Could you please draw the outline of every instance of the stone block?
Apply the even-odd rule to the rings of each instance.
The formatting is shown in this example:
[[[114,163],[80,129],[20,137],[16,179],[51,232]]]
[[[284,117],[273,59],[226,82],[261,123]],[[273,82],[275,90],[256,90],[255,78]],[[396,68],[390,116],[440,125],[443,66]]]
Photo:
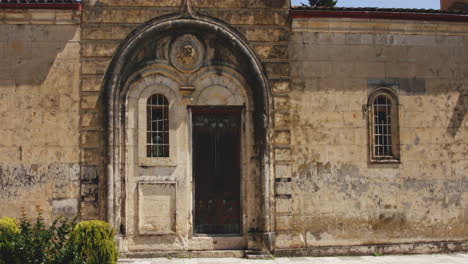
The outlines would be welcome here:
[[[311,120],[318,119],[326,119],[325,117],[317,116],[322,114],[326,115],[330,115],[330,119],[337,119],[331,116],[341,115],[342,116],[339,112],[335,112],[336,96],[332,94],[323,94],[319,95],[312,93],[307,92],[300,95],[299,99],[301,104],[301,111],[300,113],[302,118],[306,120],[309,119],[309,115],[314,114],[315,116],[311,118]]]
[[[87,95],[82,95],[81,102],[81,108],[84,109],[96,110],[97,109],[100,107],[100,96],[97,94],[85,94]]]
[[[241,8],[243,4],[241,1],[231,0],[222,1],[210,0],[199,0],[197,5],[198,7],[211,8],[228,8],[237,9]]]
[[[81,124],[79,124],[83,127],[98,127],[102,125],[101,121],[97,112],[87,111],[89,112],[84,111],[81,115]]]
[[[61,46],[62,48],[57,55],[57,58],[60,59],[78,59],[80,55],[80,47],[81,49],[80,43],[71,42],[67,42],[66,44]],[[61,44],[63,43],[58,42]]]
[[[291,158],[291,150],[289,149],[280,148],[276,148],[275,151],[275,160],[278,161],[289,161]],[[277,175],[278,172],[275,172],[276,174]],[[279,176],[275,176],[277,177]]]
[[[269,44],[271,45],[255,45],[254,47],[257,52],[258,56],[262,59],[288,59],[288,46],[286,45],[273,45]]]
[[[108,0],[100,0],[99,3],[100,3],[104,6],[124,6],[131,7],[134,3],[135,5],[136,6],[140,6],[144,0],[122,0],[118,1]],[[164,0],[162,1],[158,1],[161,2],[165,2]],[[133,2],[137,1],[136,2],[136,3]],[[147,0],[146,2],[148,2]]]
[[[367,104],[367,98],[364,97],[360,95],[348,95],[346,96],[337,96],[335,99],[335,110],[338,111],[354,111],[356,112],[361,111],[362,113],[363,105]]]
[[[290,125],[290,114],[288,113],[275,113],[274,116],[274,120],[275,128],[288,128]]]
[[[31,40],[35,42],[38,41],[61,42],[79,41],[80,35],[79,27],[76,25],[35,25],[31,27]]]
[[[52,208],[53,214],[57,216],[72,217],[76,216],[78,213],[78,200],[76,199],[61,199],[59,200],[53,200],[52,203]]]
[[[277,232],[275,243],[277,249],[288,248],[304,248],[306,245],[305,240],[302,234],[301,233],[293,232],[289,232],[284,231],[280,232]]]
[[[110,59],[104,58],[106,59],[100,58],[95,58],[91,59],[89,58],[87,59],[83,59],[81,64],[82,74],[102,74],[106,72],[109,62],[110,64]]]
[[[29,13],[30,18],[33,22],[34,23],[52,24],[55,20],[56,16],[56,11],[54,10],[31,10],[27,13]]]
[[[347,45],[374,45],[375,41],[376,43],[375,36],[376,38],[375,34],[370,34],[350,33],[346,33],[345,36],[345,41]]]
[[[20,160],[20,156],[19,149],[16,147],[0,147],[0,159],[5,163],[18,163]]]
[[[255,27],[251,28],[247,28],[242,31],[246,32],[244,33],[249,41],[256,42],[254,41],[265,42],[266,42],[288,41],[288,39],[289,33],[286,28],[280,28],[282,29],[276,28],[264,28]]]
[[[99,149],[95,148],[86,148],[82,150],[81,154],[81,158],[82,162],[88,165],[89,164],[99,164],[101,157]]]
[[[21,61],[31,59],[32,57],[32,45],[31,41],[24,41],[13,39],[15,40],[8,41],[6,44],[5,51],[8,56],[8,57],[18,60],[21,64]]]
[[[377,45],[392,45],[403,46],[408,44],[408,35],[390,34],[375,34],[374,38],[375,42],[373,42]]]
[[[290,131],[276,131],[275,134],[274,139],[274,143],[277,145],[289,145],[291,142],[291,136]]]
[[[293,220],[292,216],[276,216],[276,230],[279,231],[284,231],[292,229]]]
[[[3,26],[6,34],[5,39],[9,41],[15,40],[18,41],[24,41],[29,42],[33,40],[32,35],[33,27],[29,25],[21,25],[17,24],[19,25],[1,25]],[[16,12],[12,11],[12,15],[14,15],[14,13],[18,13],[20,15],[25,15],[23,11],[19,10]]]
[[[81,184],[81,193],[80,198],[81,196],[81,201],[86,202],[94,202],[98,200],[98,185],[96,184],[84,183],[86,184]]]
[[[293,211],[293,204],[292,199],[275,199],[276,209],[276,213],[279,214],[291,214]]]
[[[168,183],[141,183],[138,185],[139,203],[138,208],[139,232],[142,234],[171,234],[176,231],[175,229],[176,203],[176,185]]]
[[[331,132],[332,136],[334,139],[334,145],[354,145],[355,143],[354,134],[354,130],[351,128],[336,128],[328,130]]]
[[[291,178],[292,176],[292,170],[291,165],[287,164],[278,164],[276,165],[275,166],[275,177],[278,178]]]
[[[300,114],[300,118],[299,122],[304,125],[311,128],[340,128],[344,126],[343,113],[341,112],[316,112],[313,114],[309,114],[309,116],[304,116],[303,113],[308,112],[303,110]]]
[[[288,93],[290,90],[290,84],[289,80],[271,80],[270,83],[273,93]]]
[[[288,77],[289,75],[289,63],[287,62],[267,62],[269,63],[264,63],[264,68],[267,75],[271,77]]]
[[[100,131],[84,130],[86,131],[82,131],[81,134],[80,138],[81,138],[80,142],[82,146],[99,146],[101,142],[101,135]]]
[[[81,19],[81,13],[76,11],[77,10],[71,10],[65,11],[67,10],[62,10],[55,13],[55,20],[56,18],[55,24],[60,25],[66,25],[70,24],[75,25],[79,23]]]
[[[92,220],[99,219],[99,208],[97,203],[93,202],[81,202],[80,205],[80,213],[81,219],[86,220]]]
[[[101,90],[102,80],[101,74],[96,76],[90,76],[82,77],[81,82],[81,89],[82,91],[91,92],[96,92]]]
[[[292,193],[292,184],[293,183],[285,181],[287,182],[279,181],[281,182],[275,182],[275,194],[278,195],[291,195]]]
[[[289,110],[290,108],[290,101],[289,97],[285,96],[275,96],[274,98],[273,96],[274,109],[277,110]]]
[[[366,115],[361,111],[355,111],[353,112],[343,112],[343,115],[344,127],[351,128],[362,128],[366,127]]]
[[[81,172],[82,170],[81,177],[82,181],[93,182],[97,182],[99,177],[98,170],[99,167],[97,166],[83,166]]]
[[[92,42],[84,42],[82,45],[82,54],[83,56],[102,57],[111,57],[118,46],[120,44],[117,42],[104,43],[100,42],[98,43]]]
[[[344,81],[340,78],[318,78],[318,87],[312,87],[311,91],[323,94],[332,94],[341,92],[345,89],[346,89]],[[308,87],[310,89],[308,84],[307,88]]]
[[[432,126],[433,121],[434,117],[433,118],[433,113],[429,112],[411,112],[405,111],[404,116],[404,122],[405,120],[404,126],[407,128],[428,128]]]
[[[430,144],[431,140],[430,129],[426,128],[400,128],[400,143],[403,144],[412,144],[416,145],[425,144]]]
[[[129,23],[140,24],[146,21],[148,16],[147,15],[147,9],[133,9],[111,8],[104,8],[102,14],[102,21],[105,23]]]

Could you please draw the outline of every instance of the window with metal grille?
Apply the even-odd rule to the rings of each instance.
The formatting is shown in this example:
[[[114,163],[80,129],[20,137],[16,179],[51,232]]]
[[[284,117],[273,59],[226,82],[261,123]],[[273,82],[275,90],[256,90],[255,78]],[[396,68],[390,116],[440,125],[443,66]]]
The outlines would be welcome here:
[[[147,157],[169,157],[169,106],[168,101],[165,96],[159,94],[155,94],[148,98],[147,105]]]
[[[369,105],[370,111],[369,115],[370,143],[371,160],[376,162],[381,161],[399,161],[399,135],[398,112],[398,106],[397,99],[393,92],[387,89],[381,89],[372,96],[371,96]]]
[[[374,101],[373,105],[374,131],[374,157],[392,157],[392,103],[390,98],[386,95],[379,95]]]

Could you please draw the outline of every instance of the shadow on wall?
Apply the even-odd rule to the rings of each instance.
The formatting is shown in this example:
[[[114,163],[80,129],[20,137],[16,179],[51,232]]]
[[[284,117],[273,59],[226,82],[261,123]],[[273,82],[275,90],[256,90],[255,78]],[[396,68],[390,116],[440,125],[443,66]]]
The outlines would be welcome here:
[[[463,124],[464,119],[467,114],[468,108],[468,93],[465,93],[461,92],[454,109],[449,125],[447,129],[447,133],[454,137],[456,136],[457,132]]]
[[[76,59],[79,54],[78,27],[74,25],[0,25],[0,32],[2,32],[0,39],[0,46],[3,53],[0,59],[0,66],[2,70],[0,74],[2,83],[0,87],[4,86],[4,82],[14,83],[17,88],[24,86],[34,87],[47,83],[55,87],[44,87],[47,92],[56,92],[52,89],[64,85],[65,77],[71,81],[70,74],[73,74],[73,68],[70,69],[66,62],[71,59]],[[52,76],[52,79],[47,78],[51,68],[57,63],[57,73]],[[30,92],[37,92],[33,90]]]
[[[31,200],[31,192],[44,194],[46,203],[40,205],[46,212],[50,208],[56,213],[63,209],[55,206],[57,201],[67,199],[77,199],[80,190],[74,187],[79,179],[79,167],[76,168],[79,158],[77,147],[79,143],[78,117],[79,105],[79,91],[78,87],[80,46],[79,41],[79,27],[75,25],[8,25],[2,24],[0,30],[0,200],[13,202],[0,202],[0,212],[4,215],[18,216],[21,205],[27,209],[41,199]]]

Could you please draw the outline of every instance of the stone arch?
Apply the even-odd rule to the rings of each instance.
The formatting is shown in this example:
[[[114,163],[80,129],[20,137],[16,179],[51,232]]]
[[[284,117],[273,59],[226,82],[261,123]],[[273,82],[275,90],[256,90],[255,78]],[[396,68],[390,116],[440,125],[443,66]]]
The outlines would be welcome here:
[[[121,216],[122,192],[122,178],[124,174],[123,159],[125,152],[121,147],[125,140],[125,110],[125,100],[127,92],[126,85],[132,78],[132,73],[138,72],[139,69],[129,69],[127,63],[142,44],[153,36],[164,33],[175,32],[182,29],[197,32],[208,32],[216,35],[239,57],[241,66],[245,71],[243,78],[248,84],[255,111],[252,112],[253,117],[255,150],[260,170],[261,183],[261,212],[259,218],[259,232],[271,232],[269,215],[271,195],[269,184],[269,148],[267,143],[269,122],[270,94],[269,83],[259,59],[242,35],[224,23],[215,19],[207,17],[186,17],[182,15],[170,15],[154,19],[144,24],[131,33],[121,44],[116,51],[106,72],[103,87],[105,134],[104,135],[105,145],[105,152],[107,156],[107,219],[117,230],[122,222]],[[167,70],[161,74],[174,75],[171,71]]]

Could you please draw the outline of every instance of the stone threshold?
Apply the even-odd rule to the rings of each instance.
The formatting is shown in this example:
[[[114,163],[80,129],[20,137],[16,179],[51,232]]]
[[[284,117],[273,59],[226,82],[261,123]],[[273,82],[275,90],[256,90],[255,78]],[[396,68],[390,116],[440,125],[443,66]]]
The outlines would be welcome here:
[[[154,251],[130,252],[122,254],[121,253],[121,257],[125,259],[138,258],[165,258],[169,257],[178,258],[241,258],[245,257],[245,251],[243,250],[195,250],[191,251],[191,250],[184,251]]]

